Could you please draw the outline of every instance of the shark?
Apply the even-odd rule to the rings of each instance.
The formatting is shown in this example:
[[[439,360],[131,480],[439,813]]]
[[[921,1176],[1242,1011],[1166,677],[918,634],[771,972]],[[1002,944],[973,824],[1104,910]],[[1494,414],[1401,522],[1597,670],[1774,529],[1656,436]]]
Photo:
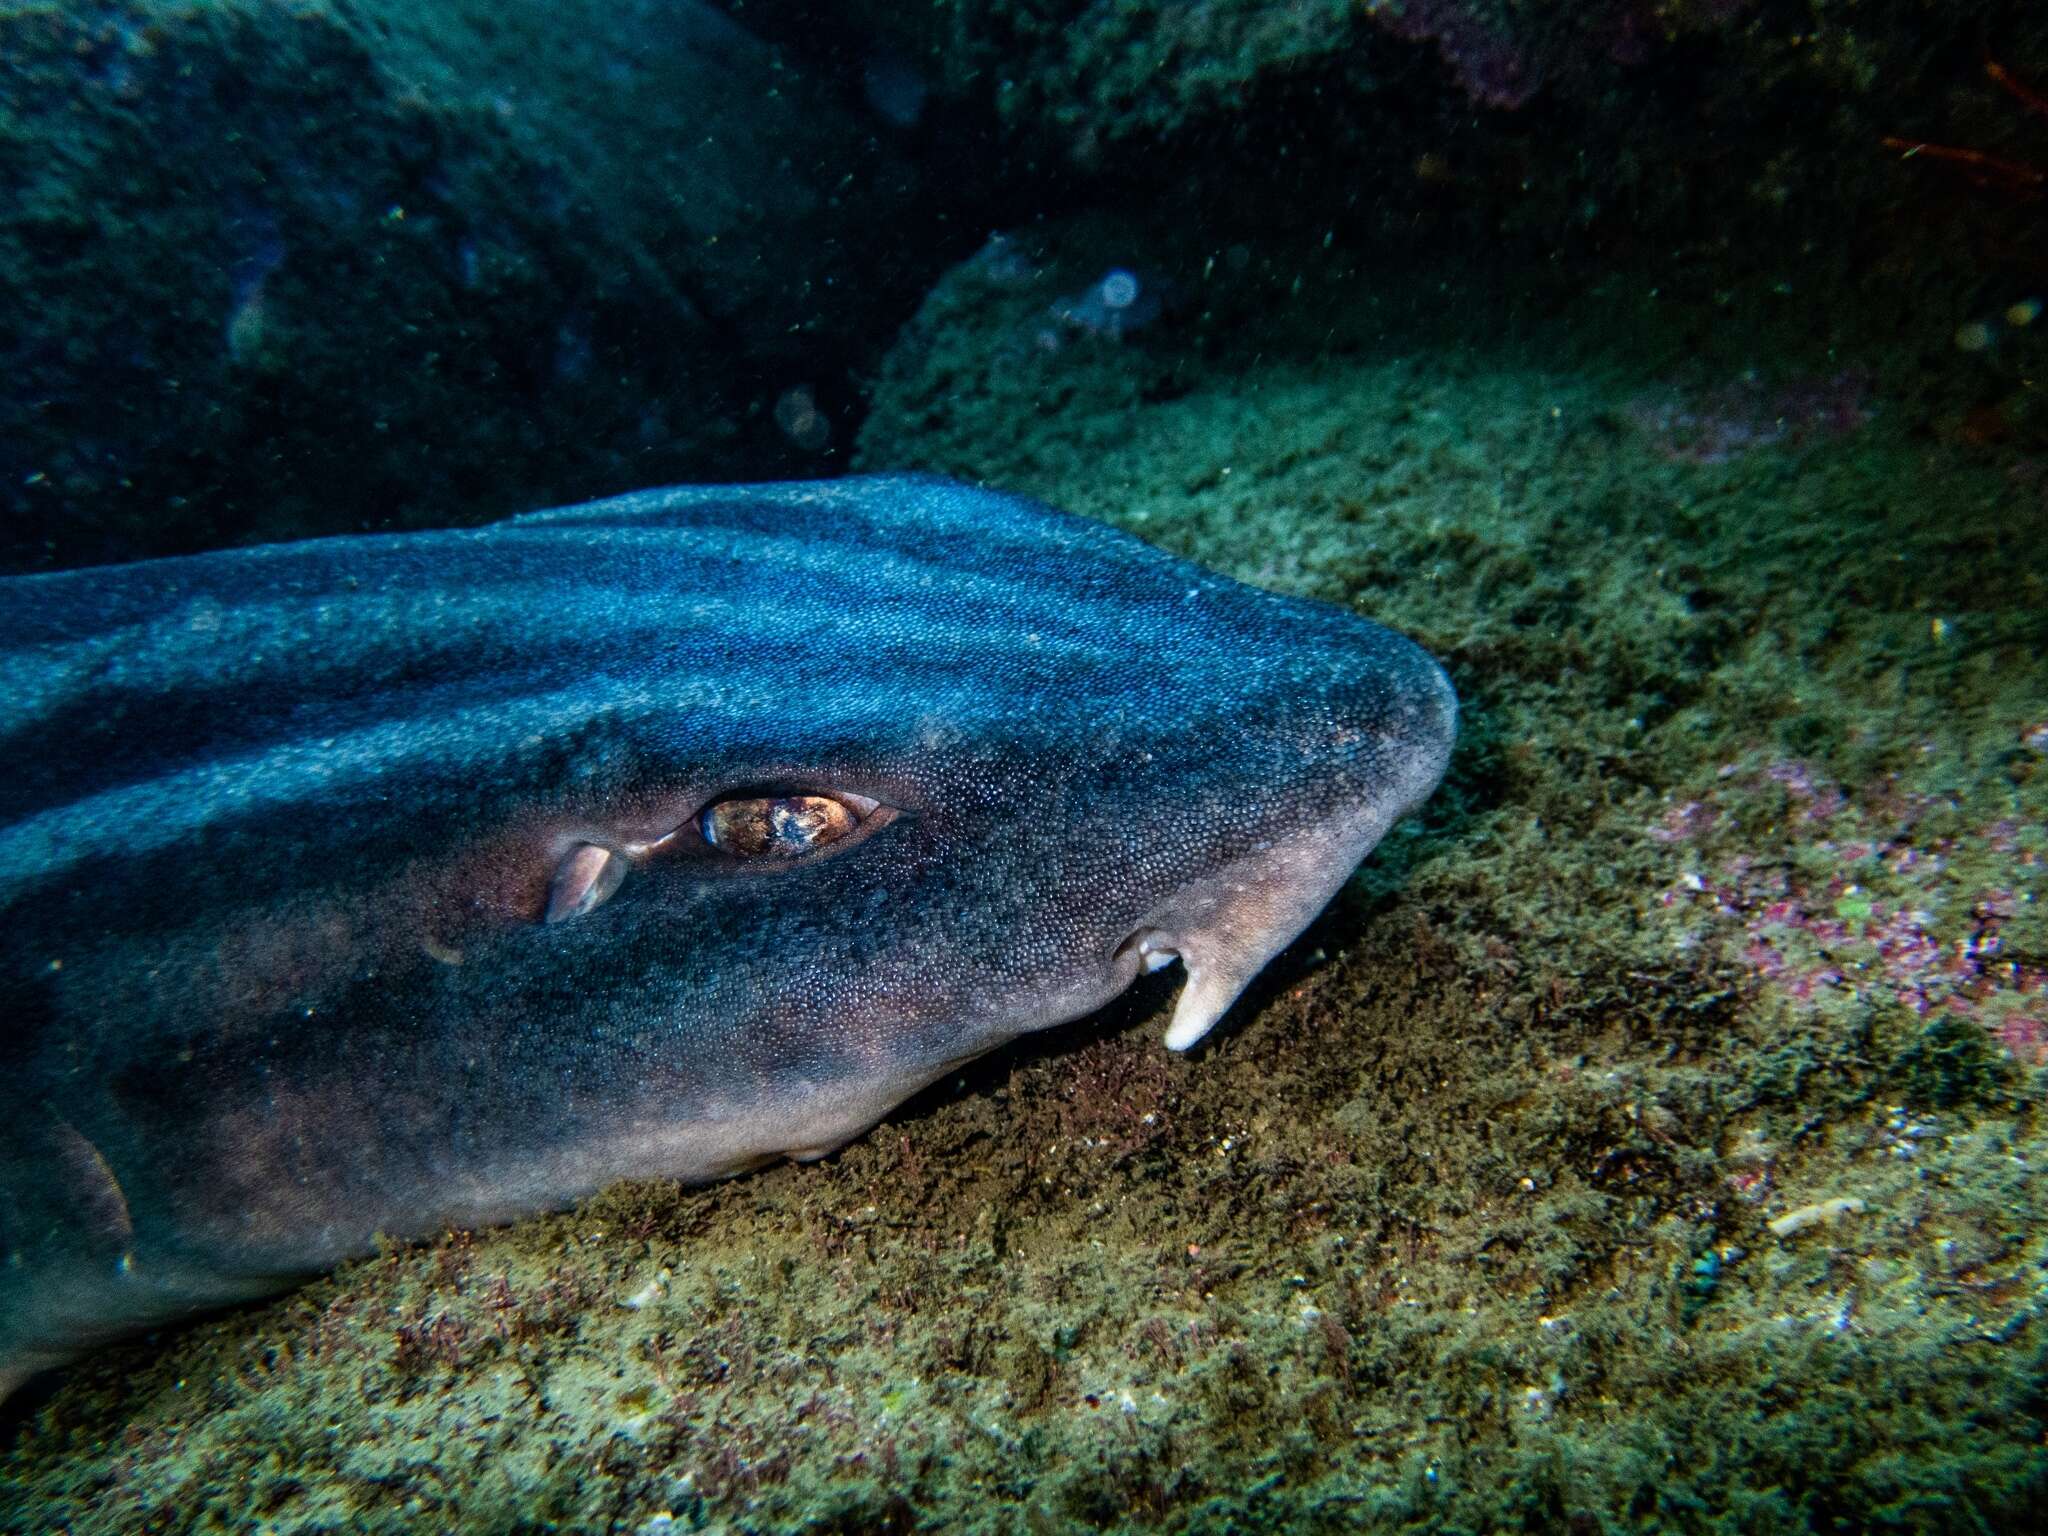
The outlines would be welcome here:
[[[111,1340],[282,1289],[386,1242],[510,1222],[632,1177],[711,1181],[785,1158],[821,1158],[969,1058],[1099,1009],[1149,970],[1185,969],[1164,1044],[1192,1048],[1447,769],[1458,705],[1443,668],[1416,643],[1345,608],[1261,591],[1039,502],[931,477],[880,476],[819,482],[654,489],[461,530],[311,540],[0,580],[0,1395]]]

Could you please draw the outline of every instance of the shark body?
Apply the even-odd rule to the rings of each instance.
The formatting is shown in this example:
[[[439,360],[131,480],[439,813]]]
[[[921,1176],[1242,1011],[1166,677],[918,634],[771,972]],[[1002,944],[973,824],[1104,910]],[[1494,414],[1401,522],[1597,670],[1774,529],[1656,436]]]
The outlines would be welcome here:
[[[109,1338],[289,1285],[374,1245],[558,1207],[623,1176],[710,1180],[784,1156],[821,1156],[964,1059],[1102,1006],[1144,970],[1181,960],[1188,972],[1167,1043],[1191,1046],[1445,770],[1457,708],[1441,668],[1409,640],[1338,608],[1263,593],[1036,503],[927,478],[650,491],[464,531],[324,540],[0,581],[0,1392]]]

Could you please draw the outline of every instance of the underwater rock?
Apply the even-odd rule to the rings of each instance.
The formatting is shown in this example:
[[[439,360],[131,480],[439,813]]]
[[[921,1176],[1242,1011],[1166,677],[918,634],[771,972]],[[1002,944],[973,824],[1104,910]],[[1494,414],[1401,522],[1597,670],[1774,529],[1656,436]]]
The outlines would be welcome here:
[[[654,479],[709,478],[794,468],[803,455],[771,417],[779,393],[801,383],[843,396],[849,371],[886,338],[903,269],[901,222],[916,181],[833,96],[780,66],[777,51],[704,3],[501,7],[477,0],[288,6],[112,0],[92,6],[0,7],[0,296],[7,319],[0,329],[0,569],[27,569],[160,554],[252,539],[465,521]]]
[[[1585,97],[1602,88],[1615,69],[1643,65],[1686,39],[1724,31],[1755,9],[1756,0],[1324,0],[1301,5],[1252,0],[1091,5],[1078,0],[971,0],[932,9],[872,3],[821,8],[811,0],[752,0],[735,11],[791,37],[863,38],[952,97],[991,95],[993,108],[1014,131],[1064,148],[1081,162],[1108,169],[1116,148],[1228,131],[1256,93],[1308,81],[1329,105],[1330,122],[1351,128],[1340,102],[1354,106],[1421,68],[1468,105],[1512,113],[1549,88]]]

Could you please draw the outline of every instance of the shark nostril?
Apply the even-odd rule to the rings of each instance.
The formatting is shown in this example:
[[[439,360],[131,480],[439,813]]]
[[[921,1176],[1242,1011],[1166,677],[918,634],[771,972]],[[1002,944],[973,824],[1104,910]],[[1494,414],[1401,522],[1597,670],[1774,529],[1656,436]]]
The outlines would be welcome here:
[[[1126,955],[1135,955],[1142,971],[1148,973],[1162,969],[1181,958],[1177,942],[1159,930],[1147,928],[1136,931],[1118,947],[1115,957],[1120,959]]]

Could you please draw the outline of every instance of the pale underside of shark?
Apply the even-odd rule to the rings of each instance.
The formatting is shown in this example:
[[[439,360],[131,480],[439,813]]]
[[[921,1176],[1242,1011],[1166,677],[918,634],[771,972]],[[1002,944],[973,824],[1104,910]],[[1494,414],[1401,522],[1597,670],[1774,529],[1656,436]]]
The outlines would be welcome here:
[[[949,1068],[1017,1037],[1094,1011],[1144,971],[1180,960],[1187,974],[1166,1043],[1192,1046],[1446,768],[1457,705],[1441,668],[1409,640],[1336,607],[1268,595],[1036,503],[927,478],[651,491],[465,531],[328,540],[0,581],[0,1392],[111,1337],[282,1287],[374,1245],[556,1208],[624,1176],[709,1179],[839,1146]]]

